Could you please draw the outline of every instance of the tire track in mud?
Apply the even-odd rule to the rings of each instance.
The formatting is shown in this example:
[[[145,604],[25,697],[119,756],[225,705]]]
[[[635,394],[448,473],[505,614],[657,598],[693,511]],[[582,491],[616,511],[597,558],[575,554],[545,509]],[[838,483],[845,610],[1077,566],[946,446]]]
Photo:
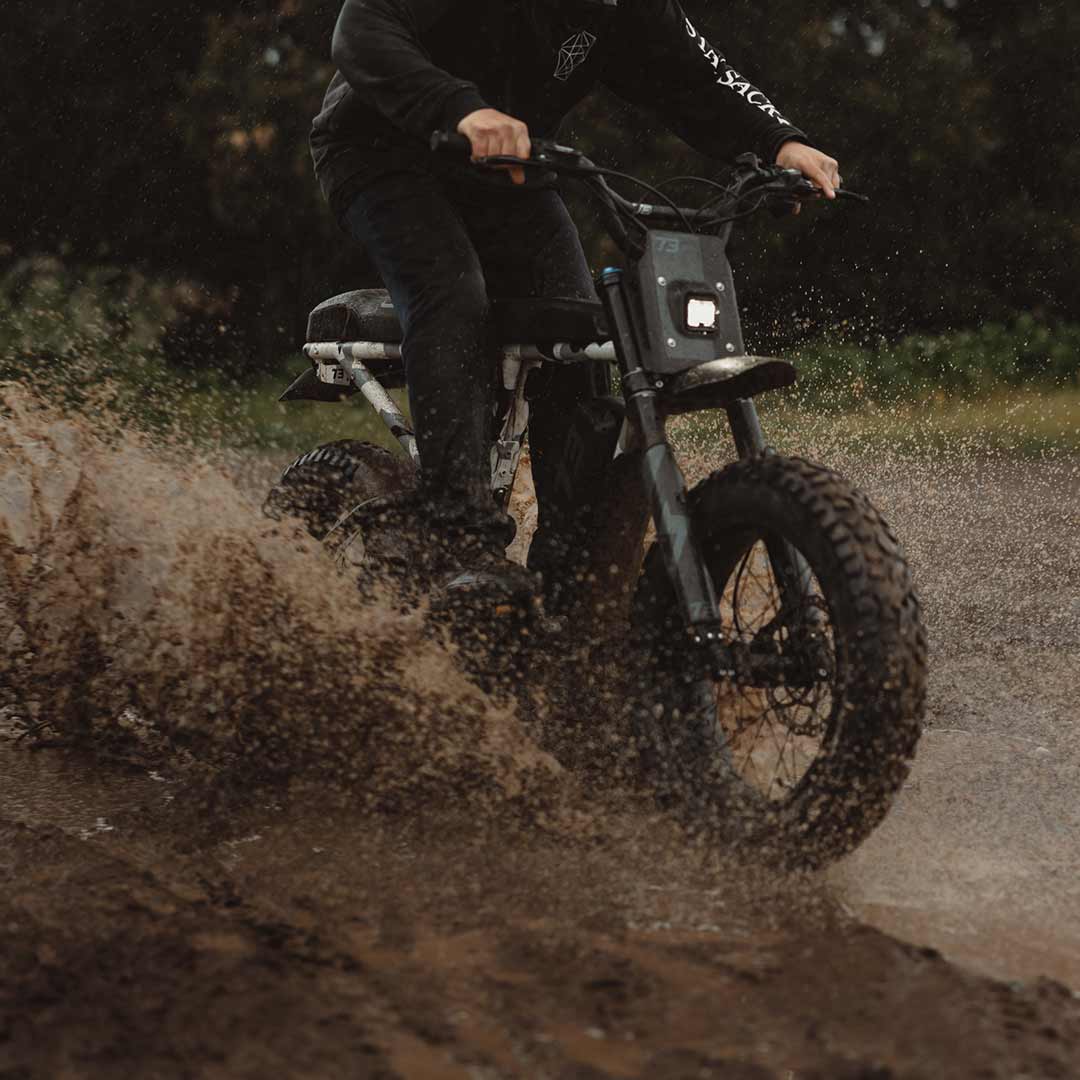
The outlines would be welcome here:
[[[1036,739],[1058,757],[1060,795],[1069,776],[1066,667],[1076,654],[1075,626],[1059,598],[1076,584],[1071,570],[1047,586],[1047,570],[1072,558],[1063,526],[1075,521],[1075,464],[1058,463],[1046,474],[1006,461],[980,476],[967,463],[843,460],[840,447],[821,453],[871,491],[909,546],[928,603],[935,654],[932,725],[907,793],[884,827],[831,879],[784,879],[712,862],[641,805],[608,806],[538,748],[520,719],[461,679],[447,655],[389,601],[369,603],[337,591],[305,539],[266,524],[216,468],[152,452],[130,437],[103,443],[93,431],[18,403],[0,422],[2,704],[106,752],[143,763],[141,771],[49,750],[28,769],[26,747],[0,742],[0,999],[0,1076],[440,1076],[665,1077],[1072,1076],[1080,1056],[1080,1001],[1055,982],[1004,985],[954,967],[924,942],[992,971],[1035,976],[1060,954],[1062,937],[1036,948],[1031,918],[1009,923],[1022,948],[998,967],[987,961],[987,900],[1016,915],[999,897],[1059,858],[1052,845],[1024,864],[1031,794],[1049,775],[1013,761],[957,779],[957,759],[978,772],[981,757],[942,754],[940,740]],[[1069,844],[1077,835],[1050,796],[1042,812]],[[850,917],[844,906],[919,943],[907,946]],[[961,910],[972,928],[969,956],[947,919]],[[1016,534],[1036,534],[1046,549],[1017,555]],[[1021,491],[1032,510],[1017,520],[1008,501]],[[998,865],[987,857],[1007,837]],[[904,911],[927,916],[907,927]]]

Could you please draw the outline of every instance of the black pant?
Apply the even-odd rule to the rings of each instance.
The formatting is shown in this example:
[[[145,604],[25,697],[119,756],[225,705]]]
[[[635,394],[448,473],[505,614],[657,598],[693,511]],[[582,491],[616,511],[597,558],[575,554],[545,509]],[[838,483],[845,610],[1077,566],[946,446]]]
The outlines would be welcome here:
[[[578,234],[559,194],[554,190],[489,186],[412,171],[389,174],[368,185],[356,198],[344,217],[349,231],[367,250],[387,286],[404,329],[403,351],[411,410],[420,452],[422,487],[437,522],[460,522],[475,530],[498,528],[490,487],[491,415],[499,354],[491,320],[489,296],[596,298]],[[541,531],[555,519],[553,470],[576,402],[589,394],[593,379],[584,364],[565,368],[550,365],[538,396],[531,403],[529,436]]]

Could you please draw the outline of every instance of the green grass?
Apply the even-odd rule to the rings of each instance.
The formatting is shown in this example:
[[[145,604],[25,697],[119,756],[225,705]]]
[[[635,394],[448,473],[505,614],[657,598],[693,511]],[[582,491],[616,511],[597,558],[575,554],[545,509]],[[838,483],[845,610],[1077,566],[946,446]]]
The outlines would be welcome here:
[[[871,453],[877,446],[914,452],[951,445],[1028,454],[1049,452],[1080,453],[1080,388],[1071,387],[1055,390],[1001,389],[986,395],[966,398],[941,392],[887,404],[867,403],[855,408],[826,409],[780,394],[757,399],[768,439],[779,447],[796,447],[824,436],[853,448],[863,446]],[[299,453],[321,443],[341,438],[360,438],[396,449],[396,442],[360,394],[343,403],[278,402],[279,394],[304,365],[302,357],[251,385],[203,387],[189,395],[188,406],[204,429],[213,431],[228,446]],[[693,415],[678,422],[675,430],[695,441],[700,435],[713,435],[723,422],[723,413]],[[393,391],[394,399],[405,405],[405,391]]]
[[[810,452],[809,448],[832,445],[870,453],[886,448],[914,454],[951,447],[969,452],[992,451],[1026,455],[1053,453],[1080,454],[1080,387],[1044,391],[1005,389],[975,398],[935,394],[885,405],[872,403],[849,409],[818,409],[782,395],[761,397],[757,403],[768,442],[780,449],[795,452]],[[721,412],[686,417],[675,425],[676,438],[692,446],[727,438],[725,418]]]
[[[833,414],[825,412],[810,413],[803,408],[793,408],[782,401],[763,410],[778,439],[793,437],[810,420],[816,427],[829,426],[846,442],[874,447],[885,444],[898,449],[915,451],[961,444],[966,447],[1034,454],[1050,451],[1080,452],[1080,387],[1053,390],[1001,389],[973,398],[939,394],[921,396],[884,405],[875,403]]]
[[[0,276],[0,379],[29,383],[42,398],[73,408],[98,409],[120,427],[134,425],[158,432],[178,432],[196,443],[294,454],[335,438],[360,438],[393,447],[395,442],[359,394],[346,403],[278,402],[280,392],[307,363],[298,354],[253,381],[237,382],[220,373],[228,368],[218,356],[215,371],[175,368],[164,345],[166,331],[179,317],[177,289],[134,272],[108,267],[73,269],[52,258],[23,259]],[[1045,324],[1026,314],[1006,324],[990,324],[933,336],[917,334],[865,347],[826,338],[808,342],[794,356],[802,377],[794,390],[758,399],[768,436],[776,446],[794,448],[840,440],[846,445],[918,450],[957,444],[1023,453],[1080,452],[1080,324]],[[714,436],[722,417],[695,416],[673,425],[676,433]]]
[[[295,401],[281,402],[277,399],[289,383],[304,370],[305,359],[284,362],[279,369],[251,383],[237,384],[205,381],[184,395],[184,412],[194,430],[227,447],[301,453],[322,443],[345,438],[365,440],[394,449],[400,446],[362,396],[358,394],[343,402],[329,403]],[[405,392],[395,390],[390,393],[400,405],[405,405]]]
[[[1042,324],[1030,315],[1020,315],[1010,324],[986,323],[973,328],[932,335],[913,333],[893,342],[883,339],[868,348],[828,336],[807,342],[792,355],[804,380],[804,393],[853,407],[868,397],[878,401],[905,401],[942,393],[976,398],[1009,387],[1022,391],[1035,387],[1049,388],[1080,385],[1080,324]]]

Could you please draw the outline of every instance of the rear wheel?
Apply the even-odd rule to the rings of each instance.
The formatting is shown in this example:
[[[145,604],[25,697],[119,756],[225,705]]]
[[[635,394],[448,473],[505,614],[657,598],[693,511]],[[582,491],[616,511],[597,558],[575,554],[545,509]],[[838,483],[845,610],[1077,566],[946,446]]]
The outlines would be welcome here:
[[[855,847],[882,819],[907,774],[919,733],[925,698],[926,640],[909,570],[894,535],[868,500],[835,473],[799,460],[772,455],[739,462],[708,478],[691,493],[689,507],[720,602],[724,637],[734,652],[733,673],[717,679],[696,647],[689,645],[659,551],[649,552],[635,604],[635,621],[646,649],[649,688],[637,716],[643,760],[663,799],[727,842],[776,863],[816,866]],[[786,545],[800,553],[809,571],[783,596],[770,557]]]
[[[381,506],[406,498],[415,485],[416,471],[408,460],[374,444],[352,440],[340,440],[320,446],[298,458],[284,470],[278,483],[271,489],[264,504],[264,512],[276,519],[297,518],[311,535],[329,548],[340,564],[356,569],[382,562],[388,568],[405,558],[409,545],[405,523],[398,514],[377,514]]]

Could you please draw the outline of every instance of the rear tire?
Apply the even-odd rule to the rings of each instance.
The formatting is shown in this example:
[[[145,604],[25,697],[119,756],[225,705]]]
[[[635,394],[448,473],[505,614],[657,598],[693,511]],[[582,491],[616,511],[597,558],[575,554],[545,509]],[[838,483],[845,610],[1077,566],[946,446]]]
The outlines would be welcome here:
[[[689,508],[721,605],[725,638],[751,642],[765,654],[810,659],[802,682],[769,681],[744,672],[717,682],[693,656],[659,550],[650,550],[635,601],[634,620],[645,649],[646,691],[634,710],[642,761],[663,802],[724,843],[775,865],[816,867],[856,847],[883,818],[908,773],[924,713],[927,643],[910,572],[894,534],[868,500],[835,473],[801,460],[769,455],[738,462],[704,480],[690,493]],[[789,631],[780,613],[779,593],[765,549],[765,540],[774,545],[783,540],[801,552],[812,572],[795,623],[815,621],[817,638]]]
[[[264,504],[264,512],[276,520],[298,518],[314,538],[322,542],[335,525],[351,510],[361,504],[377,498],[409,491],[415,485],[415,471],[407,460],[373,444],[352,440],[340,440],[320,446],[300,456],[284,470],[278,482],[270,491]]]
[[[341,570],[354,577],[362,587],[380,577],[395,580],[401,588],[418,577],[418,529],[408,509],[418,476],[410,461],[371,443],[340,439],[304,454],[286,468],[264,503],[264,512],[274,519],[297,518],[309,534],[325,546]]]

